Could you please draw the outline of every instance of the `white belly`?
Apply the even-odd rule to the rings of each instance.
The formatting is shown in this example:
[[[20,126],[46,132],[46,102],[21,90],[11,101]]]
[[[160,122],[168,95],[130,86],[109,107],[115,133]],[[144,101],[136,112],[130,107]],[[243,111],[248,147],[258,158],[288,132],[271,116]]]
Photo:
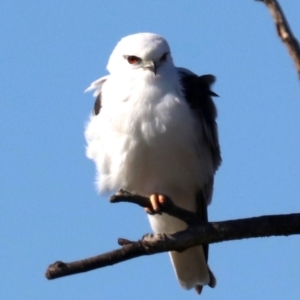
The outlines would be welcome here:
[[[86,131],[86,136],[88,143],[87,156],[95,161],[98,173],[97,184],[100,191],[115,190],[122,188],[135,193],[147,196],[153,193],[161,193],[169,196],[178,205],[190,210],[195,210],[195,196],[197,191],[208,182],[214,172],[207,148],[201,145],[201,127],[195,125],[195,120],[186,102],[182,99],[180,94],[173,92],[159,94],[155,91],[143,92],[143,98],[137,98],[133,97],[117,103],[104,103],[100,114],[92,117]],[[156,217],[151,219],[152,227],[157,231],[166,230],[170,226],[158,228],[155,224]],[[179,227],[184,226],[179,221]]]

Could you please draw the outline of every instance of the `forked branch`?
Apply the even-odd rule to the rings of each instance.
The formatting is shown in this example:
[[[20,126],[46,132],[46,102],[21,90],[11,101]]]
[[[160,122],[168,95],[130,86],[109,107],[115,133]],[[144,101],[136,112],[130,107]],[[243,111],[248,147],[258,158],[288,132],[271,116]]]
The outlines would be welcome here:
[[[243,219],[234,220],[219,222],[206,223],[198,222],[195,214],[175,206],[170,199],[165,206],[161,207],[163,213],[166,213],[178,218],[189,224],[186,230],[172,234],[146,234],[140,241],[130,241],[126,239],[119,239],[118,243],[123,247],[100,255],[77,261],[68,263],[58,261],[48,267],[46,274],[47,279],[53,279],[69,275],[85,272],[99,268],[113,265],[136,257],[170,251],[180,251],[198,245],[216,243],[226,241],[250,238],[277,236],[284,236],[300,234],[300,214],[278,215],[272,215]],[[149,199],[147,198],[122,192],[121,194],[116,195],[111,198],[111,202],[128,202],[137,204],[144,207],[149,207]]]

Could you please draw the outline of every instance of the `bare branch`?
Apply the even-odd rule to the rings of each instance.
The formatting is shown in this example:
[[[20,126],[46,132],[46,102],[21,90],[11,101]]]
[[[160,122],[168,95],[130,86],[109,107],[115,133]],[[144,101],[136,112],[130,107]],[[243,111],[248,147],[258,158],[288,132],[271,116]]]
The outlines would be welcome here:
[[[45,276],[49,279],[52,279],[88,271],[116,264],[136,257],[164,252],[173,250],[180,251],[198,245],[216,243],[226,241],[250,238],[277,236],[284,236],[300,234],[300,214],[291,214],[289,215],[272,215],[253,218],[235,220],[202,224],[197,226],[189,226],[186,230],[172,234],[147,234],[140,241],[134,242],[124,239],[119,239],[119,243],[122,248],[83,260],[67,263],[59,261],[49,266]]]
[[[295,38],[282,10],[279,4],[276,0],[255,0],[257,1],[264,2],[269,9],[272,16],[274,20],[274,22],[276,26],[277,32],[282,41],[286,46],[288,49],[289,53],[293,60],[300,80],[300,48],[299,43],[296,38]]]

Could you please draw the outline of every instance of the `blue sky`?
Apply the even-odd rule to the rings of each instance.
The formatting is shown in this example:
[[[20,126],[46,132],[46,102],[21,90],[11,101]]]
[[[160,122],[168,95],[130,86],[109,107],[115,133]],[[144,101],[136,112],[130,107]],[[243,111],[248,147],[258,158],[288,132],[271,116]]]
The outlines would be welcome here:
[[[167,254],[140,258],[107,268],[51,281],[45,280],[44,273],[48,265],[57,260],[70,261],[91,256],[117,248],[117,237],[137,239],[150,230],[145,213],[140,208],[127,204],[109,204],[106,196],[98,196],[93,185],[95,172],[93,163],[85,157],[84,125],[88,119],[93,103],[92,95],[82,93],[93,80],[106,74],[106,64],[111,51],[120,38],[129,34],[147,31],[161,34],[169,41],[176,65],[188,68],[199,74],[213,73],[218,79],[213,89],[221,96],[215,100],[219,113],[218,120],[223,159],[223,163],[216,176],[214,199],[209,209],[210,220],[215,221],[271,214],[300,212],[300,86],[293,64],[285,48],[278,39],[269,12],[263,4],[255,1],[211,1],[207,0],[173,1],[122,1],[11,1],[3,0],[0,4],[0,118],[1,154],[0,158],[1,200],[0,236],[2,243],[0,250],[0,299],[7,299],[177,299],[196,299],[196,292],[182,290],[176,280]],[[299,299],[300,239],[296,236],[228,242],[211,245],[210,265],[217,277],[218,283],[215,289],[205,288],[200,299]],[[300,3],[296,1],[280,1],[296,36],[300,39]]]

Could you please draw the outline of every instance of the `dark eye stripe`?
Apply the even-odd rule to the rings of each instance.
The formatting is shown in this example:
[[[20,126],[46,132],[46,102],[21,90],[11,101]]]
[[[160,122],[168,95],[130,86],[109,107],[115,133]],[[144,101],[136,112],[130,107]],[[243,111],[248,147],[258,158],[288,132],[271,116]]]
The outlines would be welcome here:
[[[164,53],[160,59],[161,62],[166,61],[167,57],[169,53],[170,52],[165,52],[167,53]]]

